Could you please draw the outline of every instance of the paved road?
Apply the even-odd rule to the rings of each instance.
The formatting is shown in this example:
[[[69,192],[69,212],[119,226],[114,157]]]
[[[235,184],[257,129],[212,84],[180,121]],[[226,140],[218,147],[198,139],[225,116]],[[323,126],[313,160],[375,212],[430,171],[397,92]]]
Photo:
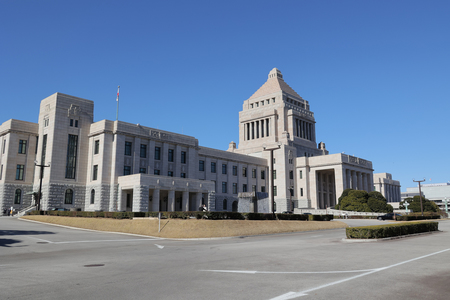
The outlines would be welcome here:
[[[189,241],[157,239],[117,234],[78,230],[24,221],[13,218],[0,217],[0,299],[215,299],[327,299],[448,299],[450,294],[450,222],[446,221],[439,223],[442,232],[382,242],[350,243],[341,241],[345,234],[343,229],[252,237]],[[362,225],[375,221],[356,220]]]

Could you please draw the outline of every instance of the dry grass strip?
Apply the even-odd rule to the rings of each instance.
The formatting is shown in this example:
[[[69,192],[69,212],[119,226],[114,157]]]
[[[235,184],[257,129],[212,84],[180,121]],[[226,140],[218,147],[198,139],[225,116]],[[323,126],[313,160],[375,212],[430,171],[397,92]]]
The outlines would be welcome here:
[[[131,220],[127,219],[121,220],[102,218],[88,218],[72,217],[50,216],[24,216],[23,219],[33,220],[42,222],[62,225],[80,228],[104,231],[129,233],[166,238],[208,238],[221,237],[244,236],[280,233],[331,229],[348,227],[345,223],[337,221],[260,221],[238,220],[227,220],[165,219],[161,220],[161,232],[158,232],[158,219],[139,219]]]

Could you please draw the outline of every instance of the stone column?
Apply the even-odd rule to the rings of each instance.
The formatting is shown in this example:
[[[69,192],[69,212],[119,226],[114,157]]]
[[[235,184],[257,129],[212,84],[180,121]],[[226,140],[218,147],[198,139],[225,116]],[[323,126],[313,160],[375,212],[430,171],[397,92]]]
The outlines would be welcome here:
[[[196,205],[195,210],[199,210],[198,209],[201,205],[202,198],[202,194],[201,192],[197,192],[196,195]]]
[[[351,187],[352,189],[357,190],[357,184],[356,171],[351,170],[351,175],[352,173],[351,178],[352,178]]]
[[[356,189],[361,190],[363,189],[362,186],[362,176],[361,172],[357,172],[357,186],[358,188]]]
[[[189,211],[189,192],[187,191],[183,191],[182,196],[182,211]]]
[[[160,210],[160,191],[159,189],[155,189],[153,190],[152,205],[152,211],[157,212],[161,211]]]
[[[175,211],[175,190],[169,190],[168,193],[168,207],[167,211],[171,212]]]

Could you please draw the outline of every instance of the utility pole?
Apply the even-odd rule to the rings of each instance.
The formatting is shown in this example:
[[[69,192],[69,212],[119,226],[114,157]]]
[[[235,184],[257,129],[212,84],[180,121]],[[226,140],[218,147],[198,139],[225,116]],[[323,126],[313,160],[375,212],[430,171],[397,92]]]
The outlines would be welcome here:
[[[277,147],[267,148],[267,147],[263,145],[263,150],[266,151],[270,151],[270,175],[269,173],[271,180],[271,204],[271,210],[273,214],[274,215],[275,215],[275,211],[274,192],[274,164],[273,151],[278,149],[282,146],[280,145],[275,146]]]
[[[421,186],[421,182],[425,182],[426,179],[425,178],[422,180],[415,181],[413,178],[413,182],[417,182],[419,187],[420,204],[421,206],[421,214],[423,218],[423,208],[422,199]]]
[[[36,205],[37,205],[37,210],[40,211],[41,209],[41,203],[42,187],[42,183],[44,171],[45,166],[46,167],[50,167],[50,162],[48,165],[38,164],[37,165],[37,161],[35,161],[35,166],[40,167],[40,182],[39,186],[38,197]]]

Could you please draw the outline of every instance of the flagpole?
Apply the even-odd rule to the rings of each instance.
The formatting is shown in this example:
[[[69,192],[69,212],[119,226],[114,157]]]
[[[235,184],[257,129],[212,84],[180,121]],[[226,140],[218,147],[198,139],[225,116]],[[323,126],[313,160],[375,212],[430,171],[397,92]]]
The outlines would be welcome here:
[[[120,86],[118,86],[117,96],[116,100],[117,104],[116,115],[116,121],[118,121],[118,117],[119,105],[119,94]]]

